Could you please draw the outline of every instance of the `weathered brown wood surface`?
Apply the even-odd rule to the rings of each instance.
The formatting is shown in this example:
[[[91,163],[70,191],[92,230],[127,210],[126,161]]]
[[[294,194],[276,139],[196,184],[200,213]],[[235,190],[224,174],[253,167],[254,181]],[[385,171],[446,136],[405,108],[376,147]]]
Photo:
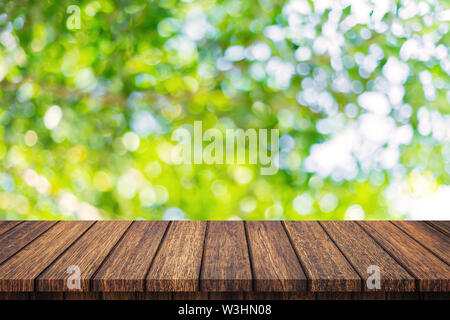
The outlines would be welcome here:
[[[353,222],[349,221],[250,221],[246,222],[202,221],[58,221],[0,221],[0,299],[240,299],[357,299],[450,298],[450,244],[449,223],[445,221],[410,221],[406,222],[372,221]],[[80,289],[68,288],[69,266],[77,266],[80,271]],[[369,288],[367,282],[371,277],[370,265],[380,269],[380,289]]]
[[[302,262],[306,274],[309,280],[309,286],[311,291],[320,292],[331,292],[335,291],[342,292],[351,292],[360,291],[361,287],[361,278],[322,228],[318,222],[314,221],[290,221],[285,223],[286,228],[300,261]]]
[[[412,237],[401,230],[391,222],[387,221],[376,221],[370,222],[366,221],[358,222],[385,250],[391,254],[393,258],[415,277],[418,291],[443,291],[445,292],[450,291],[450,283],[449,279],[450,269],[449,265],[442,261],[437,254],[429,250],[426,243],[420,243],[417,239]]]
[[[384,250],[354,221],[325,221],[320,223],[329,236],[339,248],[363,280],[362,283],[362,291],[371,291],[367,286],[367,281],[371,273],[368,273],[368,269],[372,266],[378,266],[382,274],[380,286],[380,291],[415,291],[415,279]]]
[[[199,291],[199,280],[207,222],[201,221],[178,221],[171,224],[149,270],[146,280],[146,290],[159,292],[162,291],[169,291],[173,292],[182,291]]]
[[[203,261],[200,279],[200,286],[202,291],[220,292],[241,291],[252,291],[252,280],[250,260],[245,232],[244,223],[239,221],[211,221],[208,226],[203,253]]]
[[[146,275],[167,228],[169,222],[165,221],[150,223],[142,221],[135,221],[118,245],[111,253],[93,279],[93,291],[114,292],[131,292],[135,291],[140,292],[144,292],[144,283]]]

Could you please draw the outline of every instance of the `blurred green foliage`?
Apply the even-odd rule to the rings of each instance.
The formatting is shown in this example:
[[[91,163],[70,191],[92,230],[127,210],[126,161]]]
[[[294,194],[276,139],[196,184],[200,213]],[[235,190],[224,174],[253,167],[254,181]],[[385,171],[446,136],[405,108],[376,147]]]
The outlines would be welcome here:
[[[7,0],[0,2],[0,219],[356,219],[449,218],[450,180],[450,114],[448,34],[449,1],[327,1],[149,0],[145,1]],[[175,165],[170,161],[171,133],[181,125],[192,126],[194,120],[203,120],[203,128],[278,128],[281,135],[280,171],[272,176],[261,176],[257,165]],[[80,29],[73,29],[74,12],[66,10],[73,5],[80,7]],[[428,203],[436,204],[431,213]]]

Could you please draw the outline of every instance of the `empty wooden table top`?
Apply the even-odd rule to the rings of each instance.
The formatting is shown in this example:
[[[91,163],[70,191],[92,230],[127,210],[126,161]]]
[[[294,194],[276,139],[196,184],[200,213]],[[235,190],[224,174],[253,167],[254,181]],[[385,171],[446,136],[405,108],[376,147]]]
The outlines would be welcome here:
[[[0,292],[134,292],[138,293],[189,292],[298,292],[302,293],[315,292],[450,292],[450,221],[429,222],[345,221],[175,221],[0,221]]]

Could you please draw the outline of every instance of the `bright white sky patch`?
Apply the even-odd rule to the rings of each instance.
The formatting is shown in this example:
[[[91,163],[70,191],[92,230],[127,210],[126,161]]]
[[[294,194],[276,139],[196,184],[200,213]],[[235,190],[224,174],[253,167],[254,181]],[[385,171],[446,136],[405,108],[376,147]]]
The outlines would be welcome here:
[[[314,201],[313,197],[308,193],[304,193],[302,194],[297,196],[293,201],[293,207],[296,212],[301,215],[307,215],[311,213],[313,207]]]
[[[363,92],[358,98],[358,104],[367,110],[379,115],[386,115],[390,113],[391,109],[390,105],[385,95],[379,92]]]
[[[346,210],[344,218],[346,219],[344,220],[363,220],[365,216],[365,213],[362,207],[361,206],[356,204],[351,206]]]
[[[244,59],[245,55],[245,51],[244,47],[239,45],[234,45],[236,46],[232,46],[226,49],[225,54],[225,58],[230,61],[238,61]]]
[[[186,220],[185,217],[185,213],[180,209],[175,207],[171,207],[166,210],[163,215],[163,220]]]
[[[250,61],[251,60],[265,61],[270,58],[271,54],[271,50],[269,46],[265,43],[261,42],[259,42],[252,45],[252,46],[247,49],[247,57]]]
[[[280,40],[284,40],[285,36],[285,32],[283,28],[277,25],[271,25],[273,26],[269,26],[264,29],[264,35],[268,38],[275,42],[282,41]]]
[[[44,117],[44,123],[47,128],[51,130],[55,129],[58,125],[61,119],[63,114],[61,109],[58,105],[54,105],[47,110]]]
[[[390,205],[391,216],[406,216],[406,219],[417,220],[450,220],[450,190],[450,186],[444,185],[436,187],[436,182],[432,176],[415,171],[407,179],[393,183],[385,190],[385,195]]]
[[[312,55],[311,50],[307,47],[299,47],[295,52],[295,57],[297,61],[305,61],[311,59]]]
[[[397,84],[404,84],[408,76],[409,70],[409,69],[407,64],[399,60],[395,57],[389,57],[388,61],[387,61],[382,70],[384,76],[391,82]]]

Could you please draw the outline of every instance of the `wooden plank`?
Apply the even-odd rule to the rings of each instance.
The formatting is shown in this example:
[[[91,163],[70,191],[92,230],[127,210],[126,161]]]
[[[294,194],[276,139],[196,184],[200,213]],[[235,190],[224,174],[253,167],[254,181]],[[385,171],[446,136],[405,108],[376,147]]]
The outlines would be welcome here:
[[[55,221],[27,221],[6,232],[0,235],[0,264],[12,256],[39,236],[46,231],[56,223]]]
[[[199,290],[199,279],[206,225],[206,221],[174,221],[171,224],[150,269],[146,279],[146,287],[147,291],[182,291],[186,292]]]
[[[420,296],[419,292],[385,292],[386,300],[420,300]]]
[[[102,296],[103,300],[136,300],[137,296],[137,293],[131,292],[104,292],[106,293],[102,293]]]
[[[98,221],[56,261],[36,279],[37,291],[49,292],[60,291],[75,291],[85,292],[90,290],[90,280],[114,246],[119,240],[130,225],[131,221]],[[67,285],[67,279],[72,275],[67,272],[69,266],[77,266],[81,272],[80,277],[80,289],[70,289]]]
[[[252,291],[252,276],[247,243],[245,234],[244,223],[240,221],[209,221],[208,225],[203,256],[203,260],[200,283],[201,291],[217,292],[248,291]]]
[[[351,292],[317,292],[316,295],[316,300],[353,300],[353,293]]]
[[[352,293],[353,297],[351,298],[354,300],[385,300],[386,298],[386,292],[384,291],[373,291],[368,292],[356,292]]]
[[[449,265],[450,239],[442,230],[434,227],[433,222],[281,222],[277,221],[257,222],[188,221],[178,222],[122,222],[118,221],[99,222],[85,221],[75,222],[27,221],[13,226],[0,235],[0,292],[6,292],[5,298],[12,297],[18,292],[31,299],[88,298],[176,299],[184,296],[194,298],[220,298],[239,299],[266,295],[285,299],[293,294],[299,299],[310,298],[329,299],[338,297],[355,299],[396,298],[395,292],[408,293],[397,297],[433,297],[433,291],[446,298],[450,291],[450,269]],[[382,289],[378,291],[366,291],[367,268],[370,264],[381,268]],[[71,264],[81,268],[81,290],[66,292],[67,268]],[[105,293],[87,292],[94,288]],[[309,278],[311,291],[306,291]],[[422,292],[407,292],[415,289]]]
[[[363,278],[363,291],[374,291],[367,287],[367,280],[372,273],[368,271],[369,266],[375,265],[380,268],[381,277],[380,286],[382,291],[415,291],[415,279],[402,267],[382,248],[354,221],[322,221],[320,223],[358,273]]]
[[[64,293],[60,292],[34,292],[30,293],[30,300],[64,300]]]
[[[316,300],[316,293],[310,292],[245,292],[245,300]]]
[[[245,298],[245,293],[243,292],[209,292],[208,295],[208,300],[244,300]]]
[[[325,291],[329,292],[334,291],[361,291],[361,279],[360,277],[328,236],[318,222],[312,221],[285,221],[286,229],[292,241],[293,246],[301,262],[308,279],[310,286],[312,292]]]
[[[84,232],[94,223],[91,221],[71,221],[69,222],[60,222],[43,234],[37,239],[24,248],[0,266],[0,291],[9,292],[14,292],[21,291],[26,292],[34,290],[34,279],[49,265]]]
[[[13,228],[23,222],[21,221],[0,221],[0,235],[1,235],[9,230]]]
[[[144,281],[148,270],[169,223],[166,221],[135,221],[120,242],[109,256],[95,276],[92,281],[92,287],[94,291],[119,292],[144,291]]]
[[[389,221],[360,221],[359,224],[390,254],[411,274],[417,279],[418,286],[416,286],[416,290],[425,291],[450,291],[450,267],[406,234],[400,230]]]
[[[439,300],[450,301],[450,292],[444,292],[446,293],[438,292],[425,292],[421,293],[421,299],[424,300]]]
[[[136,300],[172,300],[172,293],[168,292],[136,292]]]
[[[30,300],[30,295],[29,293],[17,292],[0,292],[0,301],[3,300]]]
[[[436,230],[424,222],[420,221],[392,221],[395,225],[407,233],[425,247],[431,251],[442,260],[448,264],[450,264],[450,237],[446,236],[442,233]]]
[[[209,293],[207,292],[173,292],[172,295],[172,300],[208,300],[209,296]]]
[[[427,221],[427,223],[436,229],[448,236],[450,236],[450,221]]]
[[[102,293],[98,292],[65,292],[64,295],[64,300],[102,300]]]
[[[306,291],[307,287],[307,280],[292,246],[280,221],[268,221],[264,222],[258,221],[247,221],[246,226],[248,237],[250,256],[253,270],[254,284],[254,291],[262,291],[267,292],[276,291],[280,292],[289,291]]]

